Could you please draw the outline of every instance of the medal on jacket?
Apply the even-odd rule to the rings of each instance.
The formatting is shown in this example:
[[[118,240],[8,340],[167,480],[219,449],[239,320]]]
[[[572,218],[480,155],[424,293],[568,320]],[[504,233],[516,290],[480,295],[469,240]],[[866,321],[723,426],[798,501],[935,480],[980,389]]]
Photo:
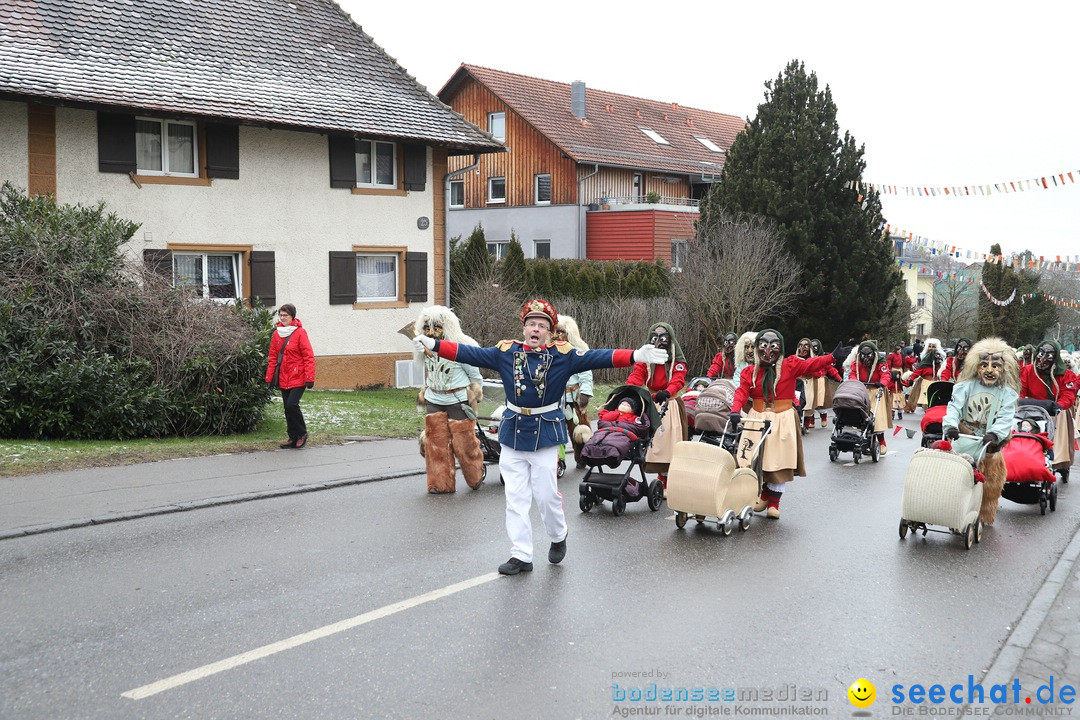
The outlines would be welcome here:
[[[514,357],[514,383],[516,395],[520,396],[526,388],[525,382],[526,376],[536,390],[538,396],[542,401],[546,384],[546,376],[552,363],[553,357],[548,353],[531,353],[532,357],[538,361],[535,369],[530,369],[528,359],[530,354],[525,352],[515,352]]]

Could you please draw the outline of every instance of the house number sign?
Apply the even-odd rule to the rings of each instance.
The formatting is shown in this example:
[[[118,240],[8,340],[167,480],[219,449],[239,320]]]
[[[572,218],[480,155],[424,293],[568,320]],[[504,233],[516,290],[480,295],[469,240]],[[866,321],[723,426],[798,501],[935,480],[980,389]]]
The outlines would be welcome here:
[[[417,219],[417,225],[418,229],[423,230],[429,229],[430,222],[429,218],[425,216],[422,216]]]

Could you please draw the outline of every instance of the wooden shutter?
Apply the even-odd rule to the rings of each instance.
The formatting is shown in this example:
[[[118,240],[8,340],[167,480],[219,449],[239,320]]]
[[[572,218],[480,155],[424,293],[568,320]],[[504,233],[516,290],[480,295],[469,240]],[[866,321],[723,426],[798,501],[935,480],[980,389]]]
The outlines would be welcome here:
[[[167,284],[172,285],[173,279],[172,251],[165,249],[144,249],[143,254],[145,264],[150,271],[160,276]]]
[[[276,307],[276,301],[275,253],[271,251],[251,251],[249,261],[250,275],[251,301],[253,305],[257,300],[267,307]]]
[[[205,127],[207,172],[209,178],[239,179],[239,153],[238,126],[207,123]]]
[[[340,252],[330,251],[329,256],[329,280],[330,296],[329,301],[330,305],[341,304],[354,304],[357,299],[356,272],[356,254],[352,252]]]
[[[113,173],[128,173],[137,171],[135,132],[135,116],[131,114],[121,114],[97,112],[99,171]]]
[[[428,302],[428,282],[427,278],[428,254],[423,252],[406,252],[406,259],[405,298],[407,302]]]
[[[427,157],[426,146],[411,144],[402,145],[403,153],[404,176],[403,181],[405,190],[425,191],[426,181]]]
[[[328,135],[329,155],[330,183],[331,188],[352,188],[356,186],[356,157],[355,141],[351,136]]]

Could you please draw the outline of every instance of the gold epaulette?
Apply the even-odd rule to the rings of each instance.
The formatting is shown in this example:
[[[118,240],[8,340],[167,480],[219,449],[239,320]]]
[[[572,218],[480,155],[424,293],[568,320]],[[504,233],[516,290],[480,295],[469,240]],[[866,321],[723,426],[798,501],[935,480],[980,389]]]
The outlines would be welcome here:
[[[559,340],[552,343],[554,347],[559,353],[563,354],[567,354],[572,352],[576,349],[571,344],[566,341]]]
[[[510,350],[517,341],[505,339],[497,343],[496,346],[499,350],[504,352]]]

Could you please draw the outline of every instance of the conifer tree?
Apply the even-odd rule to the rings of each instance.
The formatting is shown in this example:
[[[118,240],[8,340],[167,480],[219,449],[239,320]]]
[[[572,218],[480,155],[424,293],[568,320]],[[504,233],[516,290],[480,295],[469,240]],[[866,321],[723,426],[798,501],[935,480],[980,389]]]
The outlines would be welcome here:
[[[874,331],[896,312],[896,287],[902,283],[888,240],[883,238],[884,221],[878,192],[867,188],[855,189],[854,182],[862,180],[864,148],[846,131],[841,138],[836,117],[837,109],[828,86],[819,91],[816,73],[806,73],[802,62],[793,59],[776,79],[766,83],[765,100],[729,149],[720,180],[702,202],[700,224],[710,227],[716,214],[764,216],[774,224],[786,249],[801,263],[799,311],[788,322],[779,324],[793,337],[835,338],[859,328]]]

